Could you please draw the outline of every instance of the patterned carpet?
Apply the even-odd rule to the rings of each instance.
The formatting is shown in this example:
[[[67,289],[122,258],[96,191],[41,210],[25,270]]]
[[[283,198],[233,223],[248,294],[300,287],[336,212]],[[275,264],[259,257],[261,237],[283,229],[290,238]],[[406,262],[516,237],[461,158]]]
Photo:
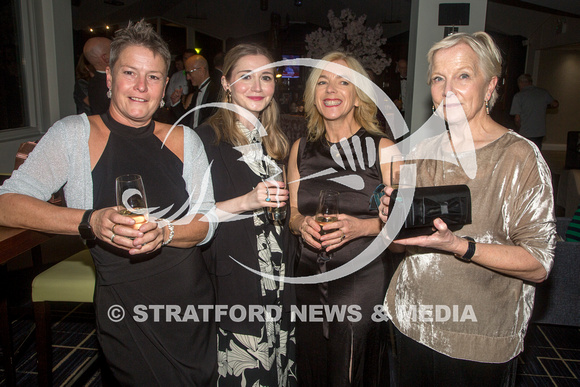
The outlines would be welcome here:
[[[75,385],[84,386],[102,386],[100,366],[98,362],[93,310],[91,304],[55,304],[53,311],[54,322],[53,329],[53,349],[54,353],[53,374],[55,386]],[[517,385],[522,387],[535,386],[580,386],[580,328],[540,325],[533,325],[529,328],[524,352],[519,358]],[[16,348],[20,348],[17,362],[17,382],[19,386],[36,386],[37,379],[35,362],[36,358],[32,317],[26,312],[12,322]],[[0,367],[0,386],[5,386],[4,369]]]

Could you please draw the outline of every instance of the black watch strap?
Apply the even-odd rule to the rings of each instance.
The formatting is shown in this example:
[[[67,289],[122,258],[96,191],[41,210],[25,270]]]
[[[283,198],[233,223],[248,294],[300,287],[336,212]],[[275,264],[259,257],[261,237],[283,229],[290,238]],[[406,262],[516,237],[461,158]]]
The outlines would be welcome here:
[[[461,256],[455,253],[455,257],[467,262],[471,262],[471,260],[475,253],[476,248],[476,244],[474,239],[470,237],[466,236],[462,237],[468,241],[468,248],[467,252],[463,255]]]
[[[86,210],[83,215],[81,222],[78,227],[78,230],[80,235],[82,239],[87,240],[95,240],[96,236],[93,231],[90,224],[90,220],[92,215],[95,210],[93,209],[89,209],[91,210]]]

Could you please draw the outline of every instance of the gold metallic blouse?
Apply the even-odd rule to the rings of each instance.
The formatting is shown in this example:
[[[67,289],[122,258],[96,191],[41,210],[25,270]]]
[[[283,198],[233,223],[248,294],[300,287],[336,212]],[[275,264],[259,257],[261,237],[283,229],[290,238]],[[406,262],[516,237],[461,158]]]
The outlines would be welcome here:
[[[509,361],[523,350],[523,342],[533,305],[535,288],[534,284],[496,272],[472,262],[463,262],[449,253],[417,247],[408,247],[406,257],[393,276],[385,298],[385,307],[394,324],[402,333],[436,351],[454,358],[481,362],[498,363]],[[543,265],[548,273],[551,269],[556,238],[553,196],[550,171],[537,148],[513,131],[509,131],[498,139],[476,151],[477,173],[473,181],[467,177],[460,166],[431,159],[417,161],[417,186],[465,184],[471,189],[473,223],[455,232],[456,236],[471,236],[479,243],[522,246]],[[427,140],[418,146],[419,151],[423,148],[445,153],[447,138],[446,134]]]

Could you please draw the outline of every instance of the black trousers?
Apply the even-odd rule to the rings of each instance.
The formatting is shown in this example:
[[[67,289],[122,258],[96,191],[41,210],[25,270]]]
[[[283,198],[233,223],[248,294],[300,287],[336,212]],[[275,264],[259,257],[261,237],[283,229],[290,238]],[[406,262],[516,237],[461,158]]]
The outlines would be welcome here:
[[[395,327],[397,339],[397,378],[399,387],[430,386],[450,387],[454,386],[461,387],[467,386],[474,387],[491,387],[495,386],[502,387],[515,386],[517,357],[505,363],[482,363],[471,361],[455,359],[439,353],[411,339],[399,332]]]

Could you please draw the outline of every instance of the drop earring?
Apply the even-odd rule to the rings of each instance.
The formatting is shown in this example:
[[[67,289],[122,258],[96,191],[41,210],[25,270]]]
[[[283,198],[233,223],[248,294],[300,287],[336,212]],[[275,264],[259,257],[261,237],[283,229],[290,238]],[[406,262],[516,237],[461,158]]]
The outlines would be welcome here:
[[[228,103],[232,103],[232,95],[231,90],[227,89],[229,90],[226,90],[226,99]]]
[[[485,107],[487,115],[491,114],[490,113],[489,101],[487,98],[485,101]]]
[[[160,108],[163,108],[165,106],[165,102],[162,98],[160,102]]]
[[[434,105],[432,105],[432,112],[435,113],[436,109]]]
[[[109,99],[111,99],[112,95],[112,93],[111,89],[108,89],[107,93],[106,94]]]

